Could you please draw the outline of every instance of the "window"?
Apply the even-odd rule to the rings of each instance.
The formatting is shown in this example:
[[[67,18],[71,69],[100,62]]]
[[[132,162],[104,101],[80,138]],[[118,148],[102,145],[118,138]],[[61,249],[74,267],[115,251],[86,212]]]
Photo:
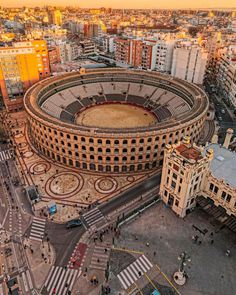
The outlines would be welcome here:
[[[214,192],[216,195],[218,191],[218,187],[216,185],[214,188]]]
[[[175,180],[176,180],[178,176],[176,175],[178,174],[173,173],[173,175],[172,175]]]
[[[226,192],[224,190],[221,195],[221,198],[224,200],[226,196]]]
[[[229,193],[226,198],[226,202],[230,202],[230,201],[232,197]]]
[[[102,144],[102,140],[100,139],[98,139],[98,144]]]
[[[89,141],[91,143],[95,142],[94,141],[93,138],[90,138]]]
[[[140,143],[144,143],[144,139],[140,139],[139,141]]]
[[[168,194],[168,193],[165,189],[164,192],[164,196],[166,196],[167,198]]]
[[[178,207],[179,203],[179,202],[176,198],[175,202],[175,206]]]
[[[210,191],[213,191],[214,186],[211,182],[209,187]]]
[[[179,194],[181,191],[181,186],[179,186],[178,191]]]
[[[176,186],[176,182],[172,181],[171,184],[171,186],[174,190]]]
[[[112,142],[110,140],[106,140],[106,144],[110,144]]]

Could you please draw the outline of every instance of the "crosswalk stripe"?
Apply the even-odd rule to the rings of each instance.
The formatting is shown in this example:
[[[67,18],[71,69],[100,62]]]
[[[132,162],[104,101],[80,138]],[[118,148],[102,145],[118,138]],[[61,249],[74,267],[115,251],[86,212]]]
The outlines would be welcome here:
[[[123,279],[126,286],[125,290],[126,289],[128,288],[130,284],[127,280],[123,272],[121,273],[120,274]]]
[[[67,280],[67,284],[70,285],[71,280],[73,273],[71,270],[69,273],[69,276]],[[62,295],[66,294],[67,292],[67,290],[65,289]]]
[[[0,285],[0,294],[4,294],[3,291],[3,287],[1,283]]]
[[[134,264],[131,264],[130,267],[133,271],[134,276],[135,275],[137,281],[138,277],[138,273],[140,271],[136,269]]]
[[[53,288],[53,282],[54,284],[54,288],[56,285],[57,278],[60,273],[62,270],[62,268],[58,267],[56,267],[55,271],[51,280],[49,283],[47,290],[48,291],[52,290],[51,289],[52,286]],[[54,279],[55,277],[55,281]]]
[[[86,219],[87,223],[89,224],[93,224],[99,221],[100,220],[104,219],[104,216],[100,216],[99,218],[96,217],[92,219]]]
[[[52,273],[54,270],[55,266],[51,266],[53,267],[51,268],[45,283],[44,285],[47,286],[48,283]]]
[[[28,281],[30,290],[34,289],[33,288],[33,285],[29,270],[28,271],[27,269],[26,274]]]
[[[150,268],[147,264],[145,260],[144,261],[143,256],[140,256],[140,260],[148,271],[149,267]]]
[[[40,227],[45,227],[45,222],[43,223],[36,220],[36,222],[34,219],[33,224],[33,226]]]
[[[64,277],[63,278],[62,283],[61,281],[61,286],[58,292],[58,294],[62,294],[61,293],[63,289],[63,287],[65,287],[66,282],[68,275],[69,277],[69,272],[64,271],[66,272],[66,273]]]
[[[76,279],[77,272],[76,269],[73,275],[72,280],[70,284],[71,287],[68,288],[70,289],[70,288],[72,289],[75,279]]]
[[[129,282],[129,286],[132,284],[133,280],[130,274],[127,270],[126,268],[124,271],[124,274],[126,274],[126,277]]]
[[[126,270],[128,271],[130,275],[133,279],[134,282],[135,280],[136,282],[137,278],[134,273],[134,272],[131,271],[131,268],[128,267]]]
[[[124,289],[126,289],[130,286],[136,281],[145,273],[151,268],[154,267],[145,255],[141,255],[143,256],[140,256],[133,262],[117,275],[118,278]]]
[[[55,283],[56,286],[61,286],[62,288],[61,281],[62,280],[65,273],[66,273],[66,269],[62,269],[62,271],[61,271],[59,276],[58,279],[56,278]],[[53,290],[53,288],[49,294],[50,295],[52,294]],[[58,289],[58,294],[60,294],[59,289],[60,287]],[[58,283],[57,281],[58,280]]]
[[[4,161],[2,154],[2,152],[0,152],[0,155],[1,161]]]
[[[34,217],[34,221],[37,221],[35,220],[39,221],[44,222],[45,224],[46,220],[38,217]]]
[[[145,255],[142,255],[143,259],[146,260],[146,261],[151,269],[153,266],[152,264]]]
[[[146,271],[146,269],[142,264],[139,259],[137,260],[136,261],[136,262],[139,266],[140,268],[143,272],[144,274]]]
[[[50,271],[45,283],[44,284],[45,289],[46,287],[47,293],[48,295],[52,295],[53,293],[54,288],[56,288],[56,294],[60,295],[67,294],[68,290],[72,290],[73,286],[74,283],[78,273],[78,270],[74,269],[66,268],[58,266],[53,266]],[[67,287],[65,286],[67,283]]]
[[[94,208],[87,212],[83,214],[83,216],[87,216],[94,212],[94,211],[99,210],[96,206],[95,208]]]
[[[24,285],[25,291],[28,292],[29,290],[26,278],[25,273],[24,271],[22,274],[22,277]]]
[[[122,285],[124,289],[127,289],[126,285],[122,278],[120,274],[117,275],[117,276]]]

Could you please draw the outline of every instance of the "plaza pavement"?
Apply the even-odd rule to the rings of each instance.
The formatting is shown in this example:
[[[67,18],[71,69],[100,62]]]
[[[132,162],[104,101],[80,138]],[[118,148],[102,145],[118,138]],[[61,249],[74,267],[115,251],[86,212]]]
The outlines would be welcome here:
[[[179,266],[178,256],[185,250],[191,257],[191,262],[187,262],[186,271],[189,277],[185,286],[181,287],[176,286],[179,292],[183,295],[229,295],[236,294],[236,284],[235,280],[236,266],[236,252],[235,248],[236,242],[236,235],[226,228],[222,228],[222,225],[217,222],[201,210],[197,209],[183,219],[178,218],[174,213],[161,202],[156,205],[142,214],[140,217],[121,228],[121,233],[119,237],[115,242],[116,246],[121,248],[132,249],[143,252],[149,259],[154,264],[173,282],[172,276]],[[192,239],[193,235],[198,235],[200,243],[195,243]],[[193,225],[202,230],[208,231],[205,235],[201,234],[198,230],[194,229]],[[228,248],[231,252],[231,256],[227,257],[225,253]]]

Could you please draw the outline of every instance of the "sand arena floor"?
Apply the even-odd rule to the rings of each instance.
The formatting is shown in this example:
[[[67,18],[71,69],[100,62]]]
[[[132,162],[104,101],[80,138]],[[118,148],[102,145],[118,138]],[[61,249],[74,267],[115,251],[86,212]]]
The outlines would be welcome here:
[[[148,126],[152,125],[157,122],[157,118],[153,114],[141,107],[134,106],[129,104],[116,104],[112,103],[110,104],[106,104],[98,105],[90,107],[79,113],[77,118],[76,123],[80,125],[89,126],[103,127],[112,128],[131,128]]]

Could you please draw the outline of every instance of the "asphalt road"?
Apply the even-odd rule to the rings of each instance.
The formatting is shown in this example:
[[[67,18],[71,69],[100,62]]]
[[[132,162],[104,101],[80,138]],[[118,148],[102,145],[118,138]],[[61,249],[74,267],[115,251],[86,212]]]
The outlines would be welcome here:
[[[55,265],[64,266],[66,266],[77,243],[78,242],[85,231],[85,230],[83,226],[79,227],[76,227],[72,229],[67,229],[65,224],[58,224],[50,222],[46,222],[46,228],[45,232],[47,233],[51,243],[56,253],[56,256]]]
[[[106,215],[118,208],[138,197],[150,190],[159,185],[161,180],[161,175],[160,173],[153,176],[141,183],[136,186],[129,189],[130,190],[125,191],[118,196],[107,203],[101,205],[99,208],[104,215]]]
[[[217,94],[212,93],[212,92],[209,86],[207,86],[206,89],[207,90],[210,101],[214,103],[215,111],[215,115],[218,122],[220,126],[219,135],[219,143],[223,143],[226,131],[229,128],[233,128],[234,130],[235,135],[236,133],[236,120],[232,119],[232,118],[229,113],[227,108],[228,108],[225,104],[217,95]]]

